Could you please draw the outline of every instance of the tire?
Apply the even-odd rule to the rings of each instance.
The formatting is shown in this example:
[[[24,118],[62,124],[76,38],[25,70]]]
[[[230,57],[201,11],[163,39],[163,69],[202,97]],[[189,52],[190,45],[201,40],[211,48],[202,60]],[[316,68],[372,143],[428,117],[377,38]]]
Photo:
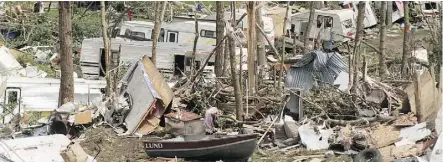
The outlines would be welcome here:
[[[358,153],[354,158],[353,162],[381,162],[382,160],[382,156],[380,152],[376,149],[372,148],[368,149],[366,149]]]

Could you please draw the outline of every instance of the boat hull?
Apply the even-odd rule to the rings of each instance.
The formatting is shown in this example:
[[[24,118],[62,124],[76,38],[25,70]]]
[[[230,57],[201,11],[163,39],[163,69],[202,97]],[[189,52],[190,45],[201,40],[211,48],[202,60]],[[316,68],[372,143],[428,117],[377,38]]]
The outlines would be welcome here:
[[[256,146],[257,140],[257,135],[241,135],[239,136],[227,137],[207,140],[191,141],[171,141],[149,142],[144,142],[144,146],[147,154],[151,157],[180,158],[191,160],[209,160],[213,161],[220,160],[241,160],[248,159],[253,153]]]

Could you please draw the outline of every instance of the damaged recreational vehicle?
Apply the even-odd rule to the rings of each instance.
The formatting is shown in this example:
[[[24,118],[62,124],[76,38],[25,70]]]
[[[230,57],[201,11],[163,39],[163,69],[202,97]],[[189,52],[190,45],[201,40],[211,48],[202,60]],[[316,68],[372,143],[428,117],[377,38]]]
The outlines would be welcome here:
[[[184,73],[188,73],[190,70],[192,55],[192,46],[182,46],[169,42],[159,42],[157,46],[157,59],[156,66],[165,76],[170,77]],[[91,79],[98,79],[104,77],[104,73],[101,70],[106,71],[103,43],[103,38],[91,38],[89,39],[84,39],[82,43],[81,52],[80,64],[82,72],[84,78]],[[121,54],[118,60],[122,63],[131,63],[138,60],[141,56],[145,55],[148,57],[152,57],[152,41],[127,41],[121,38],[116,38],[112,40],[112,49],[119,49]],[[214,48],[213,46],[197,46],[196,57],[195,59],[197,68],[201,66]],[[209,60],[204,72],[212,72],[214,66],[215,58],[213,55]],[[243,48],[243,53],[247,53],[246,48]],[[241,52],[237,49],[236,55]]]
[[[339,35],[349,36],[350,37],[354,37],[356,24],[353,15],[353,11],[349,9],[345,9],[341,10],[315,10],[314,21],[309,37],[311,39],[316,39],[319,32],[322,32],[322,40],[330,40],[331,36],[331,32],[336,34],[339,36],[333,36],[333,40],[339,42],[339,41],[343,42],[348,40],[348,38]],[[291,20],[292,18],[291,27],[291,32],[295,32],[296,38],[301,42],[305,36],[304,29],[306,29],[308,24],[309,18],[309,11],[297,13],[292,15]]]
[[[1,119],[0,123],[8,123],[15,116],[19,114],[22,116],[26,113],[39,112],[43,114],[49,115],[49,113],[58,108],[59,95],[60,83],[60,79],[46,78],[37,78],[15,77],[10,77],[6,78],[0,79],[0,113],[3,118]],[[106,82],[103,80],[87,80],[78,78],[74,78],[74,103],[84,105],[91,104],[96,99],[102,97],[102,91],[106,86]]]
[[[367,28],[372,27],[376,25],[377,23],[377,19],[374,11],[371,6],[369,1],[365,1],[366,5],[365,6],[365,10],[364,27]],[[341,4],[343,9],[352,9],[354,12],[354,20],[358,19],[357,18],[358,12],[358,8],[356,4],[359,3],[356,1],[342,1]]]

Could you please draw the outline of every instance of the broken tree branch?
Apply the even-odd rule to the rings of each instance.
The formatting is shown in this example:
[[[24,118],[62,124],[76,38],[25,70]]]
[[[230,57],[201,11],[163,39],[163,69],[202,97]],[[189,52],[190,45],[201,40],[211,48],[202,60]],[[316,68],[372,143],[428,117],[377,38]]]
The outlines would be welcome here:
[[[386,122],[390,121],[395,120],[395,117],[390,116],[378,115],[376,117],[366,118],[361,118],[354,120],[345,120],[327,119],[326,121],[327,123],[335,125],[345,126],[348,124],[353,125],[366,124],[364,123],[368,124],[371,122],[376,122],[374,121],[382,122]]]
[[[266,35],[264,31],[257,22],[256,25],[262,35],[264,35],[265,38],[268,43],[271,47],[274,52],[279,60],[280,60],[280,56],[278,51],[275,47],[275,46],[271,44],[270,40],[266,37]]]

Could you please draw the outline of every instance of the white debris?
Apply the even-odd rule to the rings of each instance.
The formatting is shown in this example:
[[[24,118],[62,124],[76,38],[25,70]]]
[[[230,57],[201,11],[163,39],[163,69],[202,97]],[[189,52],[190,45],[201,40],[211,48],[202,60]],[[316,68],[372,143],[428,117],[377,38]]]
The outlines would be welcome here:
[[[414,143],[419,140],[423,139],[431,134],[431,130],[427,129],[426,126],[427,123],[425,122],[417,124],[415,126],[404,128],[400,130],[400,137],[402,140],[395,143],[395,146],[402,146],[409,143]]]
[[[314,127],[309,124],[305,124],[301,126],[300,126],[298,130],[303,145],[304,145],[310,150],[314,150],[327,149],[329,146],[328,140],[331,135],[332,135],[333,131],[330,129],[325,130],[323,129],[319,129],[318,134],[314,129]]]
[[[436,143],[434,147],[430,156],[430,162],[442,162],[443,160],[443,135],[441,134],[440,134]]]
[[[335,85],[339,85],[338,89],[342,91],[346,91],[348,89],[349,81],[349,75],[348,73],[343,71],[344,72],[339,73],[338,77],[336,79],[333,84]]]
[[[7,140],[3,140],[0,144],[3,147],[0,147],[0,154],[13,161],[36,162],[36,161],[41,162],[64,162],[64,160],[60,154],[60,152],[67,149],[67,147],[71,142],[68,137],[60,134],[56,134],[56,135],[22,138]]]
[[[71,113],[75,111],[76,107],[76,106],[73,102],[70,102],[66,103],[61,106],[57,109],[55,110],[58,112],[67,113]]]

